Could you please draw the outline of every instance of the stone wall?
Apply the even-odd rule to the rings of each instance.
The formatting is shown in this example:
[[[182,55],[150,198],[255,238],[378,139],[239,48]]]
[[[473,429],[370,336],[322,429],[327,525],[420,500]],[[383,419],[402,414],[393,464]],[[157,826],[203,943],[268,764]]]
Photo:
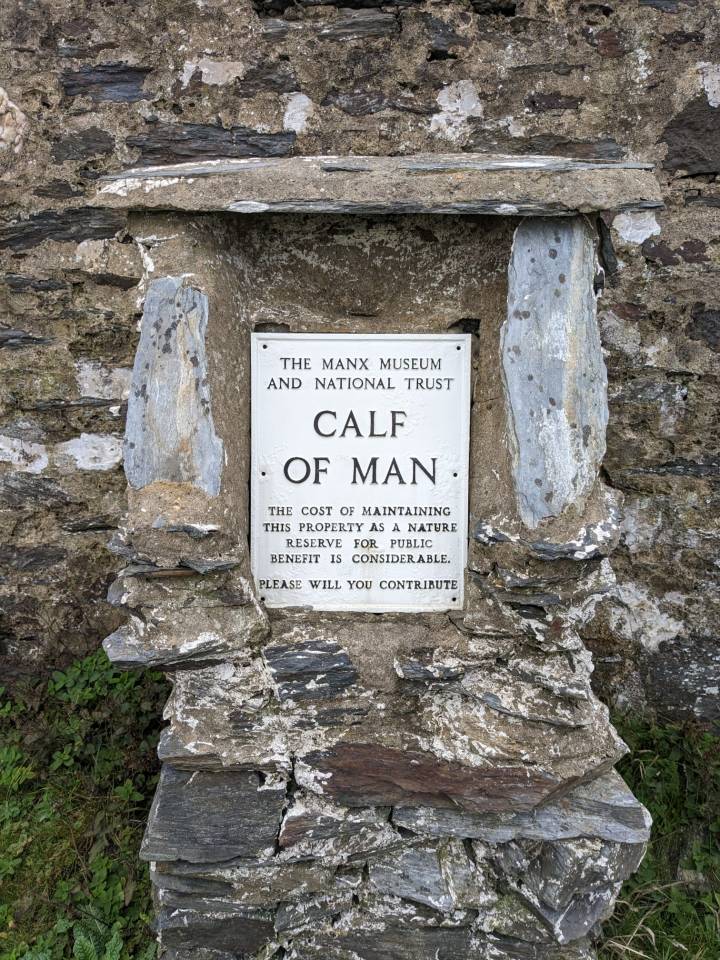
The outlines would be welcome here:
[[[606,700],[707,720],[716,718],[720,667],[717,648],[718,366],[720,307],[717,284],[720,150],[720,39],[713,0],[615,0],[605,3],[558,0],[487,0],[380,3],[358,0],[343,7],[285,0],[97,3],[10,0],[3,18],[0,69],[1,296],[0,303],[0,502],[4,509],[0,539],[3,670],[34,672],[94,648],[126,618],[104,599],[119,563],[105,548],[126,509],[121,447],[129,379],[157,236],[129,238],[124,213],[89,206],[97,176],[131,166],[225,157],[483,151],[649,160],[656,163],[667,209],[606,218],[603,231],[605,286],[598,312],[609,377],[610,416],[604,481],[625,495],[624,538],[610,560],[615,582],[582,631],[596,658],[595,683]]]

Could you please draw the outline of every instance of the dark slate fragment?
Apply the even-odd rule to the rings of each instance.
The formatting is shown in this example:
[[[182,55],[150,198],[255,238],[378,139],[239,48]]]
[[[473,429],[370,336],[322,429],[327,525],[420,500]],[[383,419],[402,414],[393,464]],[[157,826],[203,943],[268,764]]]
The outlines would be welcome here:
[[[262,16],[273,17],[283,13],[289,8],[318,6],[326,4],[326,0],[253,0],[253,5],[256,11]],[[340,7],[344,10],[371,10],[383,7],[407,7],[417,3],[417,0],[335,0],[335,2],[326,5]]]
[[[450,655],[443,657],[442,653],[434,648],[415,649],[406,655],[398,655],[395,660],[395,672],[403,679],[410,681],[448,681],[461,678],[465,672],[465,666],[460,660]]]
[[[179,859],[194,862],[218,862],[236,857],[261,857],[273,850],[285,799],[285,790],[277,787],[265,788],[259,775],[253,772],[182,771],[165,764],[162,770],[141,850],[142,859],[164,861]]]
[[[6,545],[0,547],[0,568],[4,565],[10,568],[23,572],[46,568],[57,564],[67,557],[67,551],[61,548],[52,546],[20,547]]]
[[[24,292],[28,291],[39,292],[52,292],[66,289],[68,285],[64,282],[50,278],[46,279],[40,278],[28,277],[11,273],[4,276],[4,280],[8,287],[14,292]],[[0,331],[1,338],[3,331]]]
[[[393,926],[388,923],[381,930],[340,930],[335,934],[324,930],[316,935],[310,934],[307,942],[296,937],[293,942],[295,950],[290,956],[294,960],[348,960],[356,957],[365,960],[439,960],[479,960],[488,954],[471,951],[471,932],[467,927],[440,929]]]
[[[143,92],[143,84],[148,74],[152,72],[152,68],[132,65],[120,62],[116,62],[82,67],[76,71],[69,70],[64,72],[59,80],[67,97],[86,96],[97,102],[104,101],[129,103],[149,98],[149,94]]]
[[[686,458],[679,458],[659,464],[652,464],[642,467],[628,470],[627,474],[652,474],[660,476],[673,476],[712,480],[720,479],[720,456],[710,455],[693,461]]]
[[[517,5],[515,0],[470,0],[474,12],[480,15],[497,15],[509,17],[515,16],[517,11]]]
[[[558,92],[552,93],[536,93],[528,94],[524,100],[524,104],[532,113],[539,113],[557,110],[578,110],[583,98],[574,96],[564,95]]]
[[[27,507],[36,509],[42,506],[49,508],[66,505],[72,502],[71,498],[55,480],[23,472],[12,472],[0,475],[0,505],[13,509],[23,509]]]
[[[116,530],[118,527],[120,517],[116,515],[102,514],[84,517],[62,524],[63,529],[71,533],[95,531]]]
[[[156,925],[164,951],[180,951],[180,955],[190,957],[232,957],[236,960],[253,955],[275,934],[271,915],[268,911],[254,910],[236,905],[226,908],[222,901],[208,901],[198,909],[179,907],[175,904],[160,910],[156,920]]]
[[[685,327],[685,333],[690,339],[705,341],[711,349],[716,350],[720,349],[720,309],[706,307],[705,303],[698,302],[693,305],[691,313],[691,322]]]
[[[450,24],[435,16],[428,14],[420,14],[429,36],[430,43],[428,60],[437,60],[456,59],[456,54],[452,53],[452,48],[460,46],[469,46],[469,41],[458,34]]]
[[[52,156],[55,161],[62,162],[69,160],[83,160],[93,157],[107,155],[113,152],[114,142],[112,136],[105,131],[97,127],[91,127],[63,138],[54,144],[52,150]]]
[[[335,90],[330,91],[322,102],[320,106],[334,106],[351,116],[362,116],[375,114],[389,108],[391,104],[388,98],[380,91],[375,92],[363,89],[349,91]]]
[[[299,87],[297,78],[293,69],[287,62],[281,61],[277,62],[264,62],[249,69],[241,79],[235,81],[234,88],[241,97],[246,98],[254,97],[258,94],[270,92],[277,93],[289,93],[297,91]]]
[[[74,186],[66,181],[58,179],[52,179],[36,188],[33,192],[35,196],[52,199],[70,199],[82,195],[83,191],[81,188]]]
[[[15,350],[36,346],[41,346],[52,342],[52,338],[41,337],[22,330],[14,329],[0,329],[0,349],[4,348],[8,349]]]
[[[336,19],[325,22],[318,29],[317,36],[322,39],[337,40],[366,39],[397,36],[400,32],[400,24],[397,16],[393,13],[380,12],[375,10],[360,9],[345,11]]]
[[[624,158],[627,151],[612,138],[596,141],[577,140],[558,135],[547,134],[531,137],[523,142],[523,152],[567,156],[579,159],[619,160]]]
[[[502,766],[473,768],[439,759],[432,755],[411,750],[394,749],[371,743],[341,743],[325,751],[313,752],[302,758],[302,762],[322,774],[331,774],[322,780],[324,794],[350,807],[372,805],[399,806],[456,807],[480,812],[501,811],[512,812],[532,809],[559,786],[559,782],[547,774],[523,767]]]
[[[670,642],[661,643],[657,651],[645,653],[640,668],[650,706],[673,718],[684,721],[700,721],[707,724],[720,724],[720,699],[715,691],[720,685],[720,644],[717,636],[690,635],[679,635]]]
[[[312,700],[333,698],[357,681],[358,676],[347,653],[336,642],[319,640],[293,644],[280,644],[264,648],[263,657],[277,685],[277,695],[280,700]]]
[[[674,116],[662,133],[661,140],[667,144],[667,154],[663,162],[663,167],[670,171],[682,170],[689,176],[720,173],[720,107],[712,107],[703,93],[687,103],[683,110]]]
[[[295,133],[264,133],[242,126],[237,126],[226,129],[221,126],[212,124],[174,124],[153,122],[149,124],[147,133],[127,138],[126,145],[130,148],[140,150],[139,166],[144,166],[167,163],[186,162],[200,158],[204,159],[256,157],[277,157],[290,155],[296,138]]]
[[[26,220],[21,220],[4,227],[0,231],[0,249],[5,248],[18,251],[30,249],[47,240],[78,243],[87,240],[108,239],[124,228],[126,220],[125,214],[121,211],[88,207],[77,207],[60,212],[50,210],[34,214]]]

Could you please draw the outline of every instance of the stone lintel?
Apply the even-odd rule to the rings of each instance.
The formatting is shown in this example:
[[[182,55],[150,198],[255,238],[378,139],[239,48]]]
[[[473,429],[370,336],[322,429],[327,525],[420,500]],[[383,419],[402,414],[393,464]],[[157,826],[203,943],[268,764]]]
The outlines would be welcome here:
[[[266,213],[447,214],[561,216],[606,210],[623,211],[662,208],[661,192],[649,164],[632,161],[575,160],[561,157],[461,154],[457,155],[421,155],[400,157],[320,156],[223,160],[134,168],[101,179],[92,206],[136,210],[217,211],[248,214]]]

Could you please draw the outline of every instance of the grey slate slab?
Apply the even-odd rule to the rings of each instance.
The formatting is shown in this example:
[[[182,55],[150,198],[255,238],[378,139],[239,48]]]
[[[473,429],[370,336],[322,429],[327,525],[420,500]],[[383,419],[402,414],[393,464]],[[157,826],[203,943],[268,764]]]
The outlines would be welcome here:
[[[166,764],[162,770],[141,850],[141,858],[148,860],[184,860],[192,862],[217,862],[235,857],[264,857],[272,854],[285,799],[285,790],[280,787],[266,787],[257,773],[249,772],[179,771]]]

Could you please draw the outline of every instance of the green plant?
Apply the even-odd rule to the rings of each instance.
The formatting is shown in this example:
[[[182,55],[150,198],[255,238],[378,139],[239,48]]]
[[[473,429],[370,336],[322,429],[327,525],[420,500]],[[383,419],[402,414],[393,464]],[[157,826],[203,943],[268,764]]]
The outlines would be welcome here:
[[[720,956],[720,758],[720,739],[703,730],[671,724],[656,725],[641,719],[618,717],[615,722],[631,750],[619,769],[639,799],[649,808],[655,824],[647,855],[637,873],[623,889],[614,918],[606,925],[602,960],[718,960]]]
[[[101,650],[44,681],[19,688],[10,696],[0,689],[0,960],[57,960],[71,956],[78,960],[151,960],[156,950],[149,924],[151,912],[147,869],[138,862],[138,847],[157,775],[155,750],[167,685],[159,673],[137,675],[114,670]]]

